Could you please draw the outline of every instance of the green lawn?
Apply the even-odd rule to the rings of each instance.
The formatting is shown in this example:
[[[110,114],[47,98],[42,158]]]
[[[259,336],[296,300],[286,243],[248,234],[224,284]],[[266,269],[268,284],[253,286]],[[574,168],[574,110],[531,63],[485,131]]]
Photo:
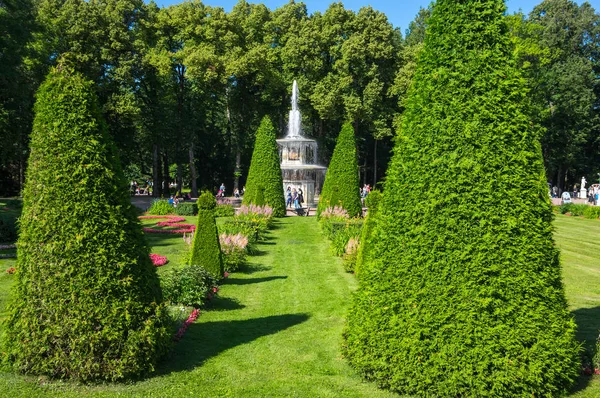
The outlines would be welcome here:
[[[105,384],[85,386],[62,382],[49,382],[45,378],[27,377],[0,372],[0,395],[5,396],[135,396],[176,397],[183,396],[280,397],[383,397],[392,395],[362,381],[341,357],[339,348],[343,318],[355,281],[353,276],[343,272],[341,260],[332,256],[314,218],[290,217],[278,221],[268,240],[258,246],[259,254],[251,257],[249,266],[241,272],[232,274],[222,287],[218,298],[213,301],[161,365],[158,374],[144,380],[125,384]],[[569,301],[580,327],[579,337],[592,349],[600,326],[600,254],[593,250],[600,237],[600,221],[557,216],[556,240],[562,251],[565,283]],[[180,265],[185,245],[180,235],[149,235],[154,252],[168,256],[171,262],[158,272]],[[12,278],[3,271],[14,264],[14,260],[0,260],[0,317],[5,316],[4,306]],[[583,378],[574,397],[600,397],[600,376]]]

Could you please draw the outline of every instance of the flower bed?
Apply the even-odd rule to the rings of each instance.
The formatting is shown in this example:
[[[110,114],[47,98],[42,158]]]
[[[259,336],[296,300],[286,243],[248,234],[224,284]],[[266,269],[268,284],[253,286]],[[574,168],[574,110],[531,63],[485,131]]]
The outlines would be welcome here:
[[[184,321],[182,325],[177,332],[174,337],[174,341],[179,341],[183,336],[187,330],[190,324],[192,324],[198,317],[200,313],[200,309],[194,309],[190,314],[188,318]]]
[[[147,233],[166,234],[180,234],[193,232],[195,229],[195,225],[182,223],[180,222],[185,221],[184,217],[164,215],[165,216],[147,216],[149,215],[137,217],[140,219],[167,219],[167,221],[163,221],[157,222],[157,226],[164,227],[175,228],[177,229],[158,229],[151,227],[144,227],[143,231]]]
[[[152,261],[153,265],[154,265],[157,267],[163,266],[163,265],[167,264],[169,260],[168,260],[166,256],[162,256],[158,254],[153,254],[150,254],[150,258]]]

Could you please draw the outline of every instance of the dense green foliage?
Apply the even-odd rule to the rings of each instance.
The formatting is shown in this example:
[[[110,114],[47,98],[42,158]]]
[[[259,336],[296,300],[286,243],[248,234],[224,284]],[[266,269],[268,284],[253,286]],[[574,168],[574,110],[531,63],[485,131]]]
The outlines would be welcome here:
[[[329,165],[320,197],[317,212],[318,216],[325,208],[339,206],[347,210],[351,217],[362,216],[362,208],[360,198],[356,146],[353,126],[349,123],[345,123],[338,137],[331,161]]]
[[[198,200],[198,215],[190,260],[190,265],[199,265],[203,267],[215,278],[219,281],[223,276],[224,270],[219,241],[218,232],[215,220],[214,210],[216,205],[215,197],[209,192],[205,191],[200,196]]]
[[[152,201],[151,207],[148,210],[148,214],[153,215],[166,215],[173,214],[175,211],[173,205],[169,204],[167,199],[156,199]]]
[[[246,184],[246,189],[243,200],[243,204],[254,204],[260,206],[266,204],[272,208],[274,217],[281,217],[285,216],[285,204],[282,175],[280,165],[278,145],[277,146],[275,130],[269,117],[264,117],[257,131],[255,144],[250,167]]]
[[[175,214],[182,216],[191,216],[196,215],[198,211],[198,207],[196,203],[182,202],[180,202],[175,209]]]
[[[569,214],[572,216],[579,216],[583,215],[585,211],[589,206],[585,204],[584,204],[567,203],[567,204],[560,205],[558,209],[561,214]]]
[[[360,244],[358,248],[354,270],[357,276],[360,275],[360,270],[364,263],[366,255],[366,248],[372,245],[372,243],[366,243],[370,240],[376,221],[376,216],[378,211],[378,207],[382,197],[382,193],[377,190],[372,190],[365,199],[365,205],[368,209],[360,236]]]
[[[579,347],[574,338],[575,325],[568,310],[562,283],[558,252],[552,239],[552,217],[539,140],[539,131],[532,127],[524,81],[515,67],[502,0],[462,1],[438,0],[427,23],[427,32],[394,152],[367,257],[360,272],[359,287],[349,312],[343,353],[360,373],[388,389],[410,395],[445,397],[468,396],[558,396],[564,394],[579,374]]]
[[[127,190],[116,151],[101,117],[91,82],[65,69],[53,70],[38,92],[35,109],[36,113],[20,223],[16,285],[8,319],[3,347],[5,358],[18,371],[63,378],[115,380],[139,375],[153,370],[159,357],[166,351],[169,339],[167,319],[158,278]]]
[[[161,276],[161,283],[163,290],[165,299],[171,303],[177,305],[192,306],[198,308],[202,306],[213,292],[213,290],[217,285],[217,279],[203,267],[198,265],[187,265],[183,267],[170,270]]]
[[[235,210],[233,206],[228,204],[218,204],[215,209],[215,217],[233,217],[235,214]]]

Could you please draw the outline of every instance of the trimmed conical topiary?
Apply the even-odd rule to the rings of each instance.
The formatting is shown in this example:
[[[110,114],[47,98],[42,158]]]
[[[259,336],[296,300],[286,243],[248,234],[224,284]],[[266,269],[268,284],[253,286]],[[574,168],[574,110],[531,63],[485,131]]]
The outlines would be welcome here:
[[[160,356],[168,349],[170,337],[170,322],[164,307],[158,276],[149,256],[149,250],[130,200],[127,187],[114,146],[101,117],[91,82],[85,81],[80,75],[64,70],[53,70],[38,91],[30,146],[31,152],[23,196],[23,211],[20,221],[16,283],[5,329],[3,348],[5,359],[18,371],[63,378],[116,380],[136,376],[153,370]]]
[[[274,217],[284,217],[286,212],[282,176],[280,165],[279,152],[276,140],[275,130],[269,117],[265,116],[262,120],[256,134],[256,139],[253,154],[246,184],[246,189],[243,199],[243,204],[252,204],[261,205],[260,200],[272,208]]]
[[[348,211],[348,214],[352,217],[362,216],[362,208],[360,198],[360,193],[356,147],[353,126],[349,122],[344,124],[338,137],[334,151],[326,175],[317,210],[317,216],[325,209],[329,207],[340,206]]]
[[[383,196],[366,261],[360,271],[359,286],[348,316],[344,347],[345,355],[357,370],[383,387],[407,395],[444,397],[563,396],[579,373],[578,345],[574,339],[575,325],[568,310],[562,284],[558,253],[552,238],[552,212],[547,192],[539,136],[527,114],[527,95],[523,81],[513,63],[508,29],[503,16],[505,6],[501,0],[438,1],[428,22],[428,30],[387,177]]]
[[[382,193],[378,190],[372,190],[365,199],[365,205],[368,209],[368,211],[361,231],[360,244],[357,253],[357,258],[354,271],[358,278],[362,269],[366,255],[366,250],[369,246],[368,241],[370,240],[376,221],[376,216],[378,211],[378,207],[382,197]]]
[[[195,265],[199,265],[203,267],[218,280],[222,279],[224,274],[224,268],[215,216],[216,199],[210,192],[206,191],[200,195],[198,202],[198,214],[197,223],[192,246],[192,252],[190,260],[190,264]]]

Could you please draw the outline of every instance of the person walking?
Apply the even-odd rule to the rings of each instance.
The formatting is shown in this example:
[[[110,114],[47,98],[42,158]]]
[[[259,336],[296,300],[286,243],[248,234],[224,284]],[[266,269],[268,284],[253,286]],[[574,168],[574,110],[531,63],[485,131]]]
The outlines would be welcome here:
[[[286,207],[287,207],[291,208],[292,204],[292,193],[291,188],[289,185],[286,190]]]

